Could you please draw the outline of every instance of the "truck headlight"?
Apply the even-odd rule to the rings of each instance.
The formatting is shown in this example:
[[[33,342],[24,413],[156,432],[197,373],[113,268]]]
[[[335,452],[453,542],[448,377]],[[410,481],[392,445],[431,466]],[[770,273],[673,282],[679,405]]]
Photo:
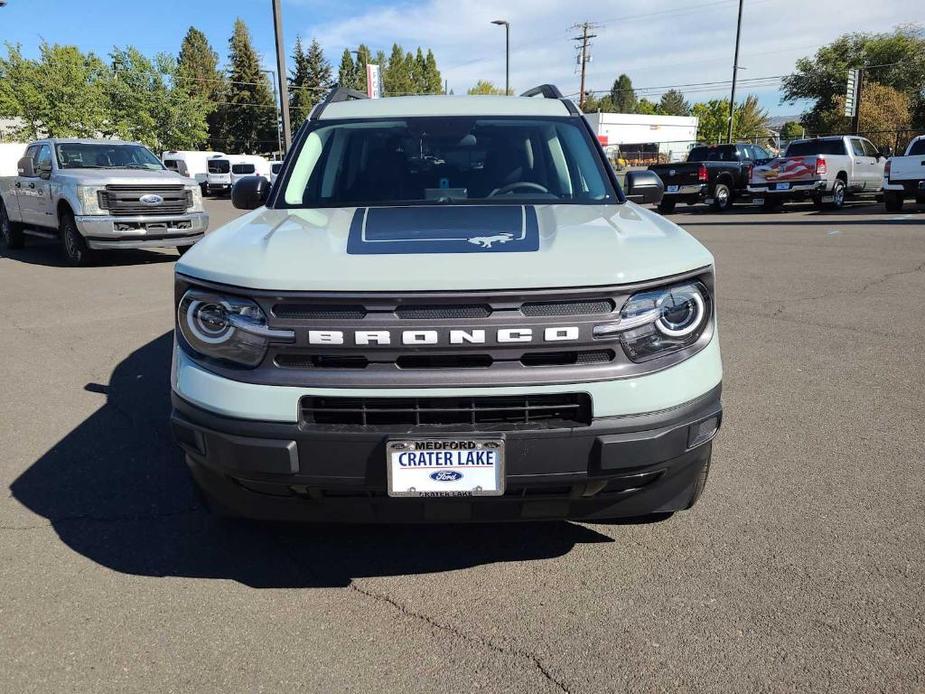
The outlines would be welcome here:
[[[77,186],[77,194],[81,207],[81,215],[106,215],[108,211],[101,206],[100,197],[101,192],[105,197],[105,189],[97,186]]]
[[[188,187],[187,190],[191,192],[191,198],[192,204],[188,211],[197,212],[201,212],[204,210],[202,192],[200,186],[196,186]]]
[[[602,338],[618,336],[626,353],[631,360],[639,362],[673,352],[694,345],[710,323],[712,308],[709,292],[700,282],[688,282],[641,292],[630,297],[622,309],[620,322],[595,327],[595,335]]]
[[[183,296],[178,306],[177,323],[180,334],[191,351],[206,358],[221,360],[237,366],[255,367],[262,361],[271,341],[292,342],[295,336],[292,330],[276,330],[268,328],[265,314],[257,304],[250,300],[197,289],[190,289]]]

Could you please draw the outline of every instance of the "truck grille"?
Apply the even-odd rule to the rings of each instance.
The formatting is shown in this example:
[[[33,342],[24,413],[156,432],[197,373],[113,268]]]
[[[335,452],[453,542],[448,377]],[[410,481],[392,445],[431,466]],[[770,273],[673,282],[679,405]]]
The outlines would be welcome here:
[[[173,215],[185,213],[188,208],[192,206],[192,193],[182,185],[147,185],[143,186],[127,185],[107,185],[105,191],[101,191],[99,196],[101,207],[108,210],[113,216],[156,215]],[[159,196],[162,200],[161,204],[146,204],[140,201],[142,197],[151,194]]]
[[[303,397],[300,402],[301,422],[306,425],[330,425],[364,427],[395,427],[405,432],[409,426],[421,429],[451,426],[458,430],[459,426],[466,426],[504,430],[520,428],[546,428],[590,425],[592,416],[591,399],[587,393],[542,395],[430,398],[321,397],[315,396]]]

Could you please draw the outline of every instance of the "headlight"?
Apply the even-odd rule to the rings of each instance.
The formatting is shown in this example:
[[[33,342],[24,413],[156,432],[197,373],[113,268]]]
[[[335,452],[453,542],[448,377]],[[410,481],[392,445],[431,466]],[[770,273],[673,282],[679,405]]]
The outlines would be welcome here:
[[[250,300],[191,288],[183,296],[178,307],[177,324],[182,337],[192,351],[204,357],[221,360],[238,366],[255,367],[262,361],[271,341],[293,342],[295,332],[288,330],[272,330],[267,325],[266,316],[257,304]]]
[[[709,294],[704,286],[697,281],[644,291],[631,296],[622,309],[619,323],[597,326],[594,333],[599,337],[618,336],[628,357],[635,362],[643,361],[691,346],[700,338],[710,321],[712,309]]]
[[[186,189],[191,191],[192,197],[192,204],[190,208],[191,211],[198,212],[203,211],[203,201],[201,188],[197,185]]]
[[[107,213],[105,209],[100,204],[100,193],[105,194],[104,188],[89,186],[77,186],[77,194],[81,207],[81,214],[86,215],[103,215]]]

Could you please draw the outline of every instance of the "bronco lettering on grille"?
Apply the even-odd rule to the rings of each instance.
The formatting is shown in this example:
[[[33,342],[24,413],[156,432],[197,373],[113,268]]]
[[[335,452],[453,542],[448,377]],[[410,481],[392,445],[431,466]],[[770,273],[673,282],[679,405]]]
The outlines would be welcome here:
[[[351,331],[329,330],[308,330],[308,343],[315,345],[344,345],[351,344],[347,340],[352,336],[352,344],[359,346],[400,344],[412,346],[446,344],[454,345],[473,344],[486,344],[488,340],[487,330],[482,329],[451,329],[443,332],[436,330],[362,330]],[[570,342],[579,340],[579,326],[558,326],[543,329],[523,328],[500,328],[495,331],[494,338],[497,343]]]

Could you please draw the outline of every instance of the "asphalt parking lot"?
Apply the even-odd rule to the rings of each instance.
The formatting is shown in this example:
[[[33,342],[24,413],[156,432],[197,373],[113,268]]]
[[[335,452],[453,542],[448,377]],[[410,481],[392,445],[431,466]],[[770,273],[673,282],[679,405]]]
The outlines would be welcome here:
[[[800,205],[772,215],[737,209],[724,216],[682,209],[671,217],[703,241],[717,257],[726,414],[706,492],[696,508],[659,523],[347,528],[229,525],[214,521],[200,506],[168,430],[173,251],[113,254],[99,268],[64,268],[56,248],[42,240],[0,258],[0,353],[3,357],[0,421],[0,634],[1,691],[509,691],[925,691],[925,328],[925,209],[891,215],[871,204],[827,214]],[[208,201],[213,228],[236,214],[227,201]]]

